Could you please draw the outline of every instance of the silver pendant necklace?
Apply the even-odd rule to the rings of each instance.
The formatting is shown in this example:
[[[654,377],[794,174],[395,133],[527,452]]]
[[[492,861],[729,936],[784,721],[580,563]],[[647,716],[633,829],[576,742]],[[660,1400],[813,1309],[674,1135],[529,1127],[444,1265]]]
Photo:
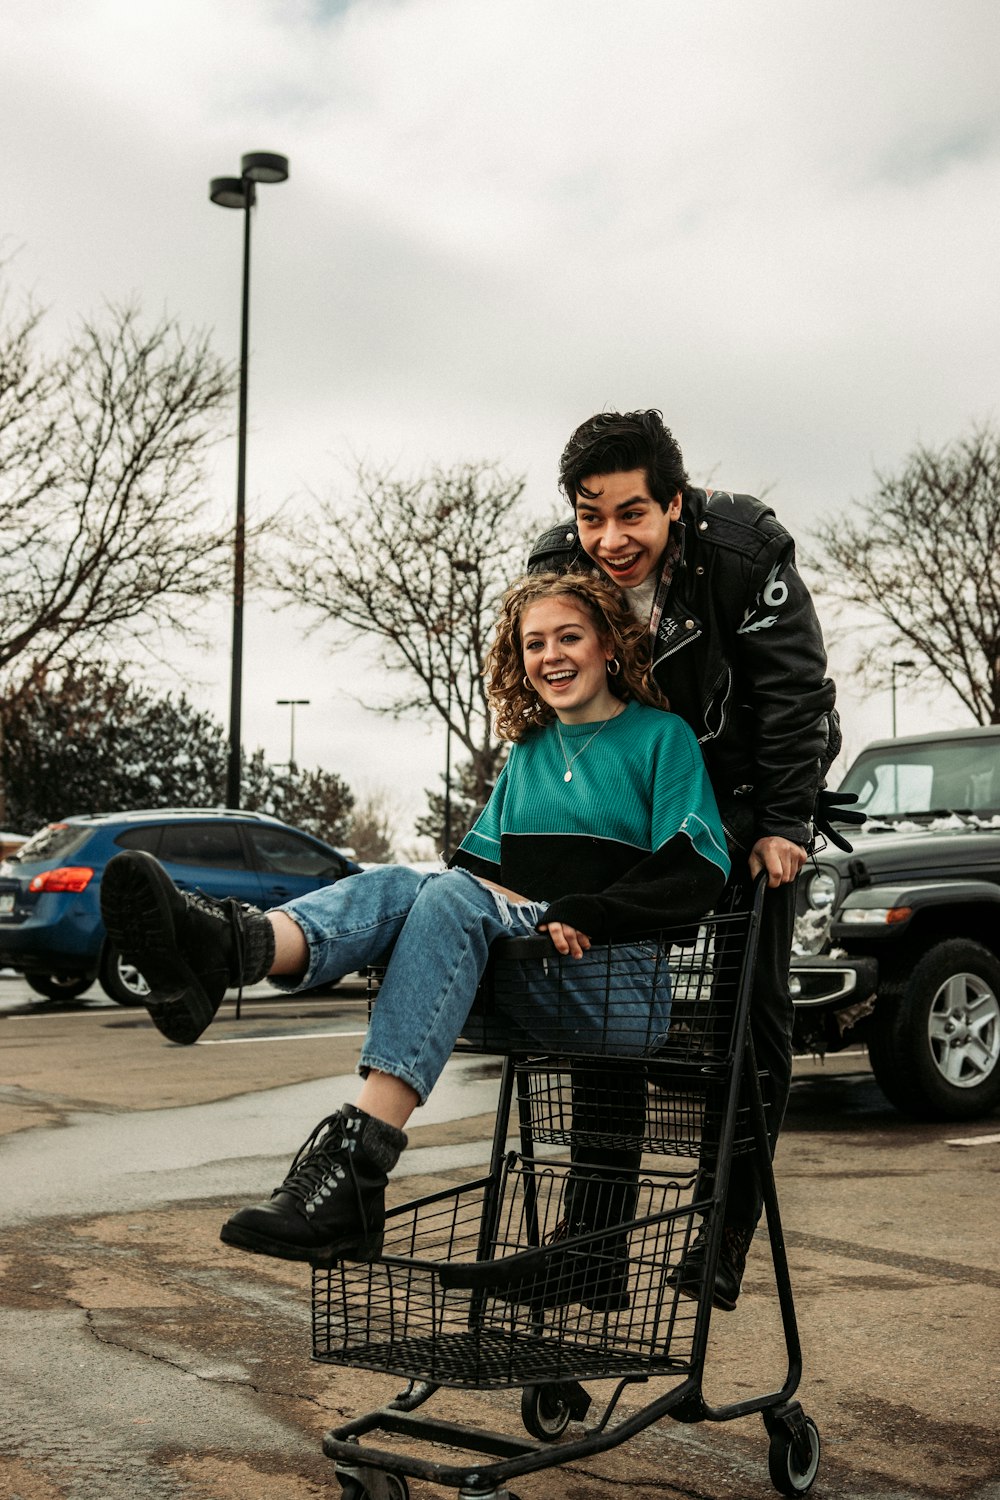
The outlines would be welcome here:
[[[573,781],[572,765],[584,752],[593,741],[623,710],[625,706],[622,702],[616,709],[614,714],[608,719],[601,723],[595,731],[571,757],[567,756],[561,733],[560,721],[556,719],[557,736],[566,768],[563,779],[566,784]]]

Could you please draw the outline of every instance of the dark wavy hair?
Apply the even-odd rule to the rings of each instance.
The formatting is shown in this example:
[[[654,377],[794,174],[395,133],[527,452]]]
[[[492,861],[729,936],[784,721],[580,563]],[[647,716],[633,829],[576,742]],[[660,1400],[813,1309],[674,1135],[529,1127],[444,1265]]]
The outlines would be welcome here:
[[[526,685],[520,625],[527,608],[545,598],[566,598],[579,606],[591,619],[603,644],[612,644],[621,672],[608,678],[609,690],[622,701],[633,700],[663,709],[668,703],[651,677],[648,627],[635,617],[621,590],[602,577],[580,574],[537,573],[518,580],[504,595],[494,641],[487,657],[484,675],[499,737],[517,742],[531,729],[553,722],[556,712]]]
[[[665,511],[679,490],[683,492],[689,486],[680,446],[663,422],[661,411],[650,409],[625,413],[605,412],[593,416],[575,430],[564,449],[560,462],[559,483],[575,509],[578,495],[594,499],[582,486],[589,476],[641,469],[645,471],[650,494]]]

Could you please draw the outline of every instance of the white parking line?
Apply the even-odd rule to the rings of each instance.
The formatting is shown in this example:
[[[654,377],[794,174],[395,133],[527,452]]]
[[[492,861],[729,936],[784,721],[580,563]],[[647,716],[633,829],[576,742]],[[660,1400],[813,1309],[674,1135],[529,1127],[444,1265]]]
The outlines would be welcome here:
[[[296,1033],[261,1036],[221,1038],[201,1038],[195,1046],[214,1045],[244,1044],[322,1038],[333,1039],[363,1037],[367,1035],[367,1030],[359,1031],[326,1031],[306,1033]]]
[[[5,1018],[11,1021],[49,1019],[53,1020],[78,1019],[90,1019],[96,1016],[122,1016],[123,1012],[119,1007],[110,1005],[77,1011],[55,1011],[51,1012],[40,1009],[36,1011],[14,1011],[5,1013]]]
[[[973,1137],[951,1139],[946,1141],[947,1146],[958,1147],[969,1147],[1000,1144],[1000,1134],[996,1133]]]

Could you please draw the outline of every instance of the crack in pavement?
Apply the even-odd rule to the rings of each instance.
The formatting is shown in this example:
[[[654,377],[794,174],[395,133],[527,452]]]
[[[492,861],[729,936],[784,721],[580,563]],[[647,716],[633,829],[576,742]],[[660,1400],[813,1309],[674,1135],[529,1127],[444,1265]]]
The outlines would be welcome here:
[[[217,1374],[206,1373],[185,1365],[179,1361],[150,1349],[137,1347],[124,1340],[111,1337],[97,1325],[93,1310],[77,1302],[70,1302],[83,1313],[85,1326],[98,1342],[107,1348],[115,1349],[153,1361],[205,1383],[217,1385],[229,1385],[252,1391],[257,1394],[313,1404],[322,1411],[330,1410],[340,1416],[349,1417],[351,1413],[339,1407],[328,1408],[318,1397],[304,1393],[281,1390],[255,1384],[249,1377],[243,1379]]]
[[[961,1264],[948,1260],[865,1246],[852,1241],[845,1241],[797,1231],[784,1231],[784,1238],[787,1246],[814,1250],[820,1253],[894,1267],[930,1276],[935,1276],[966,1284],[976,1284],[1000,1290],[1000,1272],[980,1267]]]

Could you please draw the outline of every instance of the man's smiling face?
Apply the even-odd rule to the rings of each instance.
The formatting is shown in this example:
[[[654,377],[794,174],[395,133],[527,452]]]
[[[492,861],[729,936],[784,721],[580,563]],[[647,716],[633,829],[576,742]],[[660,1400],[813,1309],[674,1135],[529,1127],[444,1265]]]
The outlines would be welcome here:
[[[590,557],[621,587],[630,588],[643,584],[658,566],[665,550],[671,522],[679,517],[682,497],[678,491],[665,511],[649,492],[646,470],[637,470],[588,476],[577,489],[575,508],[581,545]]]

